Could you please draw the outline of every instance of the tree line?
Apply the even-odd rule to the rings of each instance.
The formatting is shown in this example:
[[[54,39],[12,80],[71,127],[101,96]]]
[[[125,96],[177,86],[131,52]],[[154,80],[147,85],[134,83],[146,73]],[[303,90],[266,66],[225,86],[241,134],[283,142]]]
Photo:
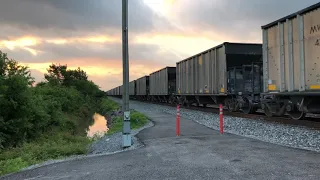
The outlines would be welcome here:
[[[24,143],[33,141],[45,134],[66,133],[76,135],[85,136],[88,126],[93,123],[92,116],[94,112],[98,112],[105,111],[105,94],[96,84],[89,80],[86,72],[79,68],[73,70],[68,69],[67,65],[61,65],[51,64],[44,75],[45,81],[36,84],[28,67],[20,65],[18,61],[8,58],[7,54],[0,51],[0,149],[20,146]]]

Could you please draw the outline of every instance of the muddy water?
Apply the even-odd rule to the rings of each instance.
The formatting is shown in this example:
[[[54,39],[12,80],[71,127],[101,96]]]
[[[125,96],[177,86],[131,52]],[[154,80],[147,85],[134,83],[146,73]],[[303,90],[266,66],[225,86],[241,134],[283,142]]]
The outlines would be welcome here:
[[[95,113],[92,118],[93,118],[94,122],[92,126],[89,126],[89,128],[87,132],[87,136],[90,137],[94,137],[92,136],[96,135],[100,137],[102,136],[109,130],[107,126],[107,121],[104,116],[101,115],[97,113]]]

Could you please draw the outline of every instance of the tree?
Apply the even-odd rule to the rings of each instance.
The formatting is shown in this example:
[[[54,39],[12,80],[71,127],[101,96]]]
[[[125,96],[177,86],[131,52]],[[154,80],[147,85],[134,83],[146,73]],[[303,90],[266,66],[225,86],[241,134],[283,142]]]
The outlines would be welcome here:
[[[32,78],[31,73],[27,66],[18,65],[20,64],[16,61],[7,57],[7,54],[0,51],[0,77],[4,78],[8,78],[16,75],[24,77],[28,81],[28,85],[32,85],[35,82],[33,76]]]
[[[49,66],[49,69],[47,69],[48,73],[46,74],[45,75],[45,79],[50,83],[56,85],[72,86],[76,80],[82,80],[87,81],[88,77],[85,71],[81,70],[79,66],[76,70],[69,70],[67,69],[67,65],[57,65],[53,64]]]
[[[74,82],[77,81],[88,81],[88,77],[85,72],[78,67],[76,70],[67,70],[64,76],[64,80],[63,84],[66,86],[70,86],[74,85]]]
[[[64,78],[65,73],[66,75],[67,65],[57,65],[53,64],[48,67],[50,68],[46,70],[49,72],[44,75],[46,80],[51,84],[56,85],[62,85]]]

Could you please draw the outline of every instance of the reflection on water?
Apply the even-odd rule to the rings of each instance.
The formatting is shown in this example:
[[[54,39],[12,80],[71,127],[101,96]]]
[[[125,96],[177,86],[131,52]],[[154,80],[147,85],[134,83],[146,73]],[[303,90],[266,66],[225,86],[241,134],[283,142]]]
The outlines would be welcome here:
[[[87,132],[87,136],[89,137],[93,137],[95,134],[99,136],[103,136],[109,129],[107,126],[107,121],[104,116],[101,115],[97,113],[96,112],[93,116],[93,118],[94,122],[92,126],[90,126],[88,131]]]

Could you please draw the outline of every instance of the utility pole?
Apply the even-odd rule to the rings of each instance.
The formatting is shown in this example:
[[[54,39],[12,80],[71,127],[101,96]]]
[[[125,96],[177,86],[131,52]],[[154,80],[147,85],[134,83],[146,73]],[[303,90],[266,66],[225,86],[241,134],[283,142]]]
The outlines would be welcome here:
[[[122,0],[122,34],[123,54],[123,93],[122,95],[123,103],[122,107],[123,111],[123,140],[123,148],[125,148],[130,147],[132,143],[131,136],[130,132],[131,132],[130,123],[130,119],[129,98],[129,65],[128,44],[128,0]]]

